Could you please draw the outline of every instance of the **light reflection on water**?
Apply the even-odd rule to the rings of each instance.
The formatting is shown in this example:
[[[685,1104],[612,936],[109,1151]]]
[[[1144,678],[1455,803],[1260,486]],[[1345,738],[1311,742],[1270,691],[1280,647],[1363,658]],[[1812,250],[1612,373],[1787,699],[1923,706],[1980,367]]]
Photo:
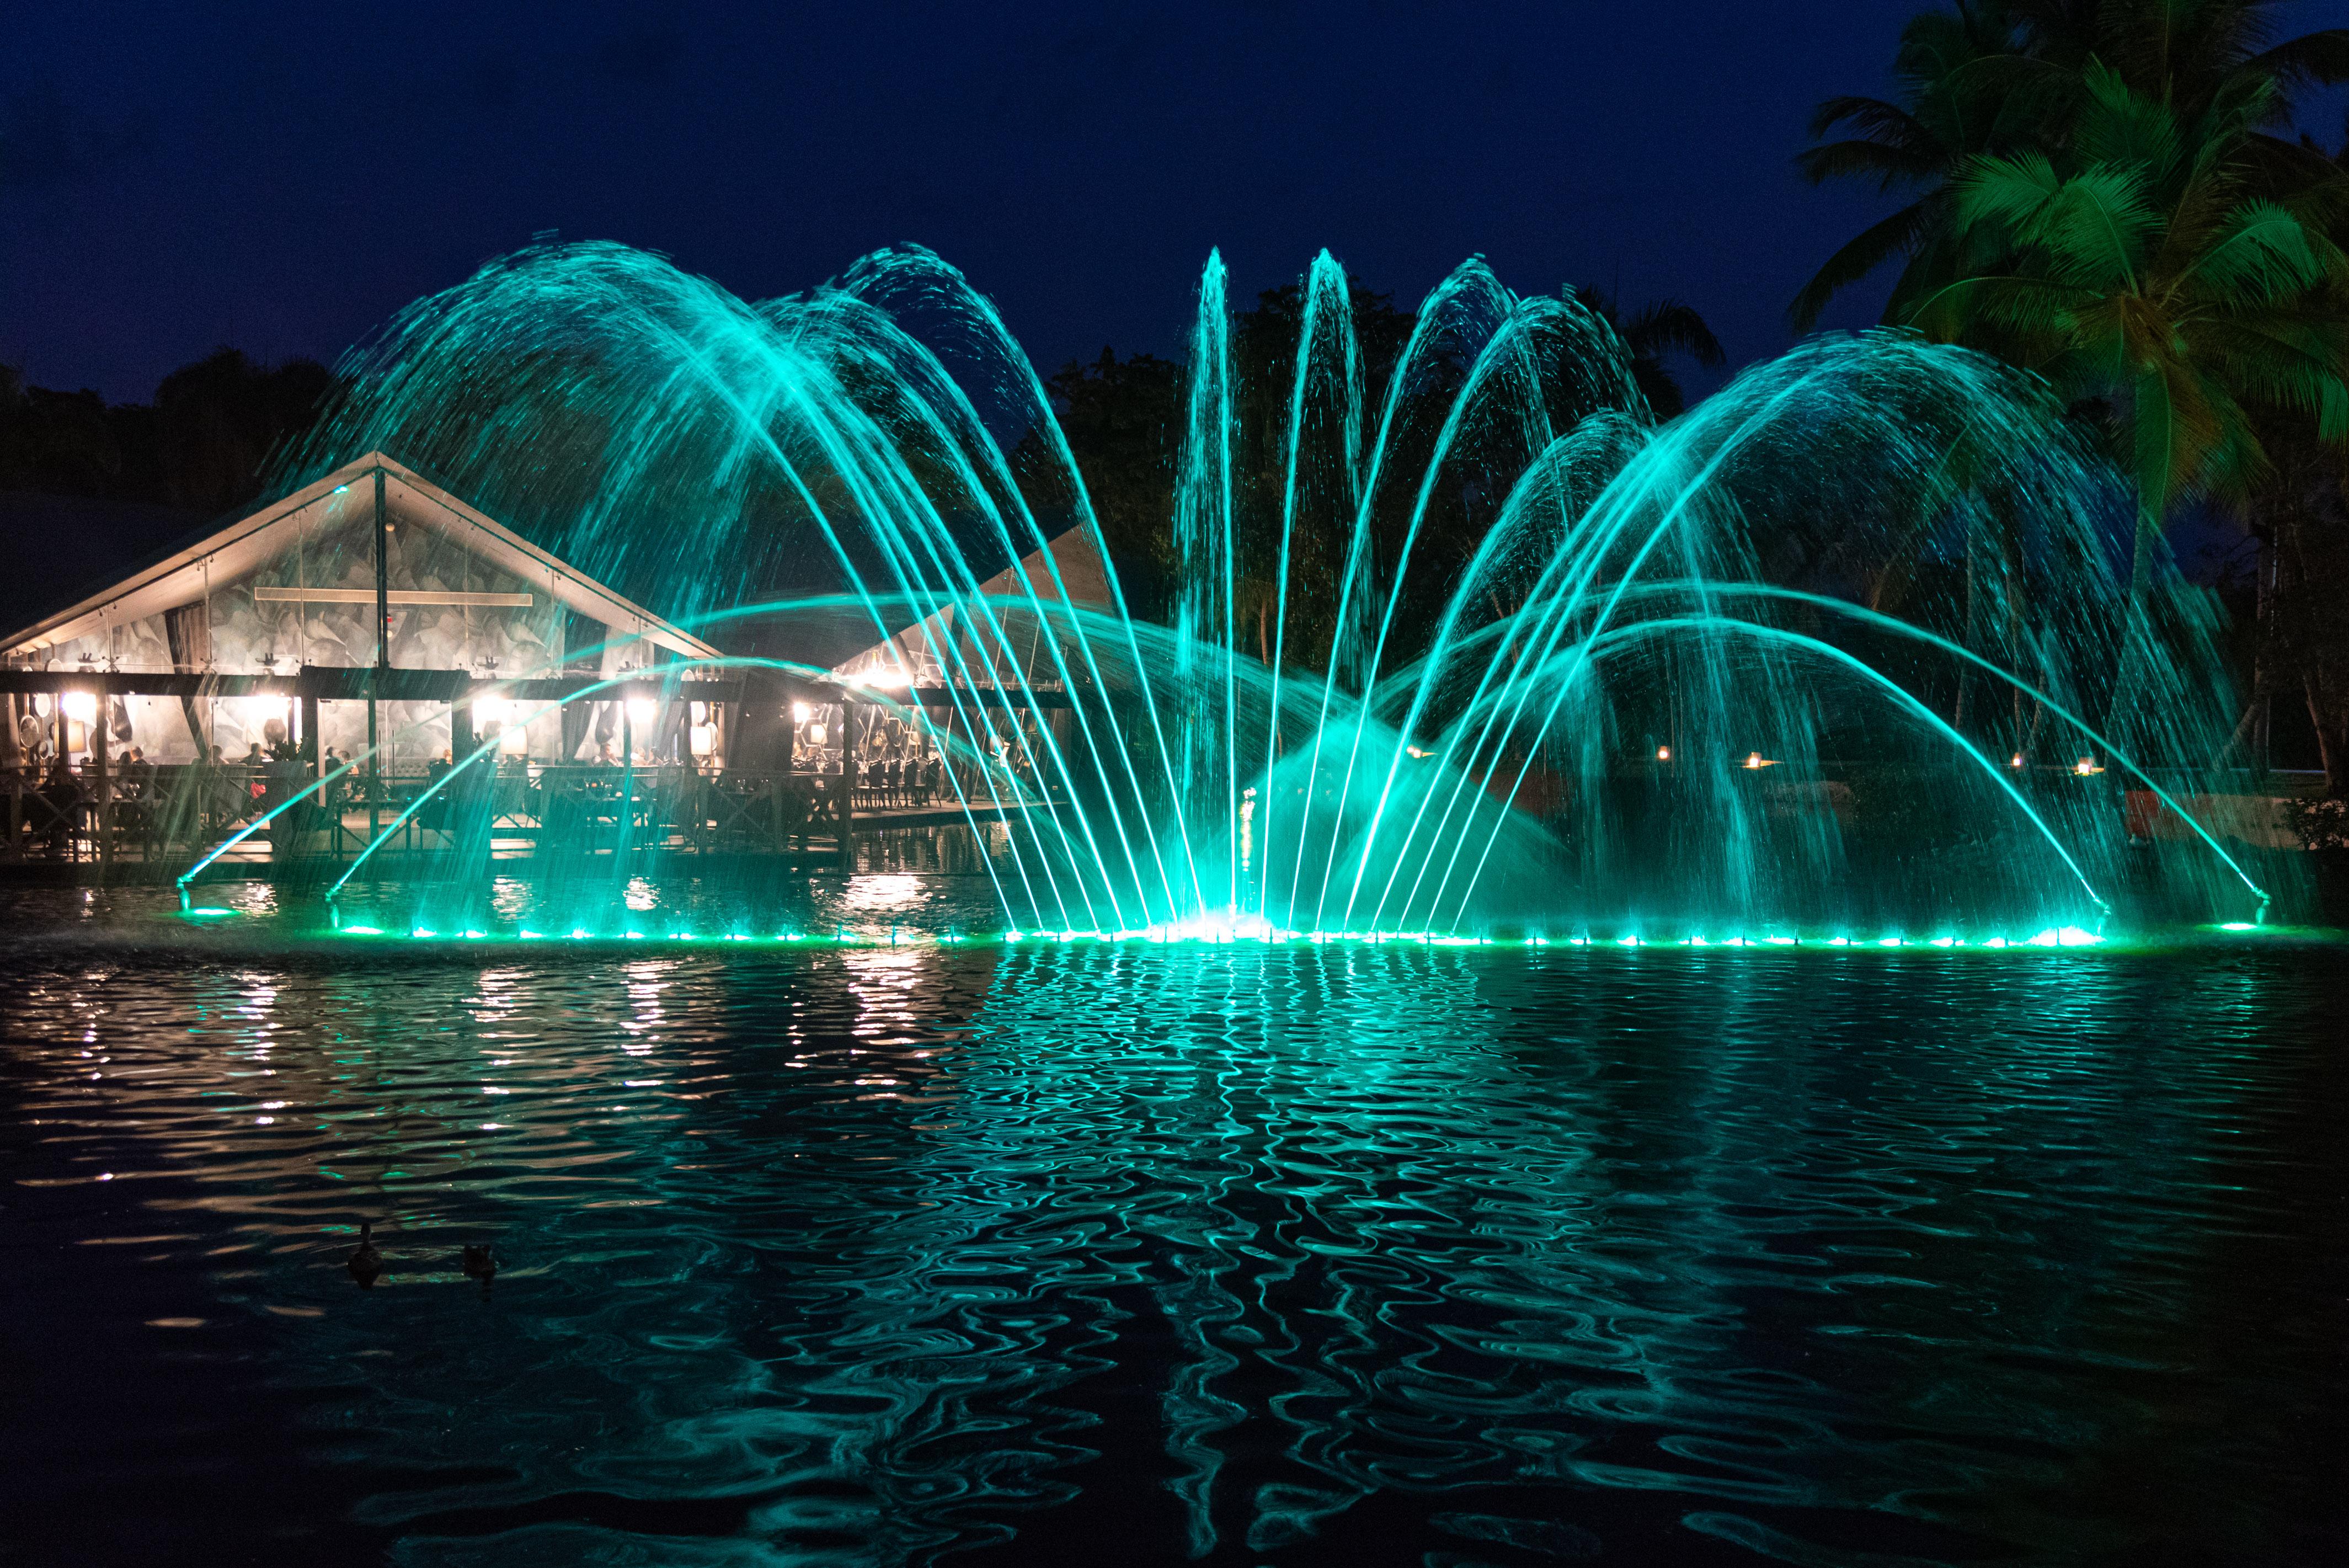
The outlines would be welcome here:
[[[48,1436],[7,1483],[42,1507],[9,1522],[79,1561],[144,1560],[159,1529],[191,1553],[268,1525],[292,1562],[341,1547],[419,1563],[743,1562],[1033,1561],[1114,1542],[1116,1558],[1262,1562],[1961,1561],[2005,1557],[2321,1559],[2343,1401],[2344,1094],[2326,954],[2044,955],[1955,966],[1924,954],[1125,947],[603,955],[260,956],[41,940],[8,953],[4,1154],[23,1295],[76,1351],[40,1358],[0,1398]],[[373,1220],[389,1273],[364,1293],[340,1270],[360,1219]],[[487,1239],[505,1261],[487,1296],[458,1273],[460,1244]]]

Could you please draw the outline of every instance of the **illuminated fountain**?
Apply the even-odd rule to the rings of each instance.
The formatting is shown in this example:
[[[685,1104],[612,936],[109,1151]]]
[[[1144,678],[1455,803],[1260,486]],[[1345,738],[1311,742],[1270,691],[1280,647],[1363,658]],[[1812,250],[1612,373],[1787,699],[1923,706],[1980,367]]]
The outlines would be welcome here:
[[[1298,343],[1271,386],[1240,374],[1220,260],[1204,276],[1171,499],[1171,590],[1146,606],[1119,572],[1135,542],[1106,535],[1044,386],[988,300],[927,252],[880,253],[823,290],[754,306],[644,252],[589,244],[529,251],[412,307],[349,365],[350,396],[314,441],[305,474],[369,449],[398,453],[711,643],[854,612],[885,648],[919,643],[926,684],[864,693],[957,761],[947,780],[985,843],[1003,934],[1753,945],[2093,940],[2138,873],[2119,801],[2135,790],[2195,840],[2159,865],[2170,907],[2190,919],[2263,919],[2266,882],[2187,811],[2230,722],[2207,601],[2133,525],[2133,503],[2034,381],[1983,358],[1888,333],[1812,340],[1665,425],[1650,416],[1612,330],[1570,297],[1516,296],[1472,260],[1429,295],[1392,366],[1367,364],[1342,270],[1325,252],[1303,282]],[[748,651],[669,665],[824,679],[817,664]],[[1009,715],[1043,692],[1065,717],[1023,730]],[[495,762],[487,740],[436,787]],[[1098,564],[1099,592],[1071,584],[1073,561]]]

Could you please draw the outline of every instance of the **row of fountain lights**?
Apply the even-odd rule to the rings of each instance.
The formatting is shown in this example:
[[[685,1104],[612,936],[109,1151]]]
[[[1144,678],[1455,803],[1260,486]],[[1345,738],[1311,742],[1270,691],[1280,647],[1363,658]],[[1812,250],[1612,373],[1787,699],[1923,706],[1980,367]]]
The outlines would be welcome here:
[[[1920,940],[1894,934],[1874,939],[1790,935],[1659,938],[1637,935],[1499,938],[1418,931],[1237,931],[1226,929],[1156,927],[1128,930],[1008,930],[992,935],[949,932],[935,935],[892,927],[885,937],[840,927],[830,934],[787,932],[766,938],[738,932],[713,937],[677,931],[657,937],[636,929],[608,935],[579,928],[562,934],[522,929],[510,936],[479,929],[446,932],[418,926],[404,933],[365,925],[336,927],[336,935],[357,938],[396,937],[423,940],[522,940],[720,942],[882,947],[984,943],[1106,943],[1307,945],[1346,943],[1460,947],[1795,948],[1915,948],[1951,949],[2070,948],[2100,945],[2106,939],[2078,926],[2049,928],[2024,939],[1995,935],[1977,940],[1952,935]],[[212,909],[187,911],[199,919],[228,916],[232,910]],[[2248,922],[2222,926],[2227,930],[2251,930]]]

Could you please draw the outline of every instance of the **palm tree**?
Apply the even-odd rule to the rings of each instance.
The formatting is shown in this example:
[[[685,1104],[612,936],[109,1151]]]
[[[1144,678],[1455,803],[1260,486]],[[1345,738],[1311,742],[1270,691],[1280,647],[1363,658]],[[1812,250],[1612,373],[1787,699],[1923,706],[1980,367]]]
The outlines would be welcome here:
[[[1788,315],[1796,331],[1809,331],[1832,296],[1898,257],[1906,258],[1885,319],[1904,321],[1923,296],[1983,260],[1961,254],[1953,232],[1951,182],[1971,158],[2037,149],[2054,157],[2067,148],[2075,117],[2086,108],[2085,70],[2095,60],[2142,96],[2166,102],[2191,119],[2264,82],[2272,89],[2261,121],[2246,130],[2242,158],[2248,178],[2272,194],[2292,189],[2313,175],[2308,153],[2283,137],[2296,91],[2349,78],[2349,29],[2327,29],[2274,44],[2276,0],[1958,0],[1951,10],[1923,12],[1906,26],[1895,60],[1898,102],[1847,96],[1822,103],[1810,128],[1816,139],[1847,126],[1859,134],[1806,151],[1796,163],[1811,183],[1851,177],[1916,193],[1910,202],[1840,248],[1795,297]]]
[[[2133,91],[2117,73],[2091,59],[2081,75],[2089,102],[2076,117],[2062,162],[2042,151],[1974,156],[1952,181],[1951,239],[1965,254],[2000,256],[1999,264],[1945,284],[1909,308],[1907,320],[1936,338],[1986,343],[2081,400],[2103,399],[2125,416],[2124,466],[2136,483],[2139,519],[2137,575],[2148,569],[2150,543],[2178,496],[2198,491],[2240,501],[2268,463],[2254,424],[2254,409],[2313,418],[2321,441],[2349,441],[2349,323],[2338,290],[2349,282],[2349,260],[2326,232],[2326,220],[2345,200],[2342,182],[2329,179],[2283,202],[2257,193],[2245,140],[2272,115],[2273,86],[2240,78],[2198,115]]]
[[[2047,96],[2048,85],[2026,52],[2027,40],[2004,5],[1960,0],[1954,10],[1921,12],[1903,27],[1893,70],[1900,88],[1897,101],[1854,96],[1832,98],[1819,105],[1809,128],[1815,140],[1844,126],[1858,133],[1805,151],[1795,161],[1804,177],[1814,185],[1842,178],[1872,182],[1880,192],[1912,191],[1912,200],[1842,246],[1794,299],[1788,317],[1796,332],[1809,332],[1832,297],[1899,257],[1906,258],[1889,316],[1892,317],[1941,259],[1938,252],[1949,228],[1949,178],[1969,157],[2025,140],[2041,125],[2025,121],[2026,112]]]

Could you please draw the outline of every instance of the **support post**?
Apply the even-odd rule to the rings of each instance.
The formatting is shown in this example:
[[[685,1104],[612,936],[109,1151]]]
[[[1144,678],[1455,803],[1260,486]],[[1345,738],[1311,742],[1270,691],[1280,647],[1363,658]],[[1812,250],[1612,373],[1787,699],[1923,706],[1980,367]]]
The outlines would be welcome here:
[[[855,867],[854,843],[854,799],[859,766],[857,753],[858,728],[855,706],[843,697],[843,764],[838,815],[839,850],[842,868],[844,873],[853,874]]]
[[[388,525],[385,472],[379,466],[374,472],[374,556],[377,639],[375,665],[378,669],[389,668],[388,643],[390,630],[388,595]]]
[[[322,775],[322,748],[319,736],[320,707],[319,699],[314,695],[305,694],[298,699],[302,731],[299,753],[308,780],[314,781]]]
[[[319,734],[320,710],[318,698],[305,692],[298,700],[301,732],[298,754],[304,769],[303,784],[306,787],[323,776],[323,749]],[[309,804],[287,812],[288,824],[297,824],[316,813],[323,805],[321,795],[314,795]],[[298,842],[300,828],[289,826],[289,840]]]
[[[623,755],[623,772],[620,800],[617,809],[618,839],[615,857],[624,859],[629,849],[633,826],[634,804],[634,755],[633,725],[630,711],[630,688],[625,685],[620,688],[620,730]]]
[[[98,857],[102,868],[111,867],[113,805],[108,768],[109,753],[109,705],[105,679],[101,675],[96,681],[93,744],[93,817],[98,843]]]
[[[379,830],[378,817],[381,797],[378,725],[378,706],[376,698],[370,693],[367,705],[367,753],[366,784],[368,804],[368,843],[372,845]]]
[[[474,730],[471,689],[461,692],[451,703],[450,763],[452,770],[462,764],[479,743]],[[462,841],[459,836],[467,825],[469,811],[464,804],[476,782],[470,773],[462,777],[452,777],[443,792],[449,797],[441,808],[449,848],[456,848]]]

